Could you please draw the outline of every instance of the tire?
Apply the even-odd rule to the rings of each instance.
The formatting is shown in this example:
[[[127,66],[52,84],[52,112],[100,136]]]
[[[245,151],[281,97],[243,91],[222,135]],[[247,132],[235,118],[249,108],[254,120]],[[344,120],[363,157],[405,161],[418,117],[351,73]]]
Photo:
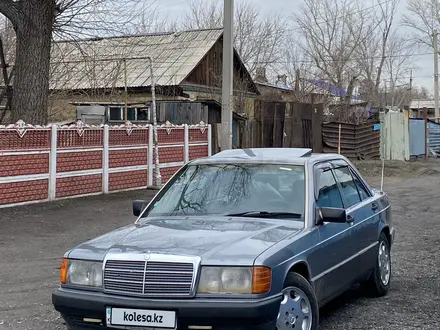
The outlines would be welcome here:
[[[362,288],[366,295],[372,297],[380,297],[384,296],[388,293],[391,281],[391,276],[392,272],[391,263],[390,244],[386,235],[383,231],[379,237],[378,246],[376,250],[377,254],[377,258],[375,260],[375,264],[372,273],[367,281],[363,283]],[[385,264],[386,268],[380,267]],[[382,251],[381,255],[380,253],[381,249]],[[383,254],[385,252],[387,256]],[[384,270],[389,269],[386,271]]]
[[[306,330],[318,330],[319,324],[319,308],[315,293],[309,282],[302,276],[296,273],[289,273],[285,281],[283,290],[284,298],[281,304],[277,319],[276,328],[277,330],[298,329],[298,330],[302,329],[302,325],[303,319],[307,324]]]

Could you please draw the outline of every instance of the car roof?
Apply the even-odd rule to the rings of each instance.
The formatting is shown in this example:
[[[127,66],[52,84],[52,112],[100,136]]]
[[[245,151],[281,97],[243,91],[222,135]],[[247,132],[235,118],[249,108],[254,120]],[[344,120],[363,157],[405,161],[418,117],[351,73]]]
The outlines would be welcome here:
[[[195,160],[190,163],[193,164],[204,164],[227,163],[270,163],[281,164],[304,165],[310,161],[315,162],[322,161],[328,159],[345,159],[342,155],[334,154],[312,153],[312,149],[308,148],[251,148],[247,149],[233,149],[222,151],[209,157]]]

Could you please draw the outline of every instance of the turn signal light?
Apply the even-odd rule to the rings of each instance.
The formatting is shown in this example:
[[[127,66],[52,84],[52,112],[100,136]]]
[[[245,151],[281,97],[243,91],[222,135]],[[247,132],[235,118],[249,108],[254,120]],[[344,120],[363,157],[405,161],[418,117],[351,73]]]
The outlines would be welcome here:
[[[68,263],[68,259],[64,258],[60,267],[60,280],[62,284],[66,284],[67,282],[67,273]]]
[[[271,269],[267,267],[262,266],[258,266],[253,268],[253,272],[252,293],[255,294],[260,294],[269,292],[271,288]]]

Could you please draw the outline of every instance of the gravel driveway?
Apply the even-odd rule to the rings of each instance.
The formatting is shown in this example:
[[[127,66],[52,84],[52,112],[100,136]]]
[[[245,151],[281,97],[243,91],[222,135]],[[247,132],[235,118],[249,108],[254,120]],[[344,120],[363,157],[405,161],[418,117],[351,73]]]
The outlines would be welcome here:
[[[63,253],[74,245],[118,227],[131,223],[134,219],[131,215],[131,200],[151,197],[152,191],[138,191],[106,196],[102,196],[0,210],[0,330],[6,329],[21,330],[27,329],[44,330],[65,329],[62,321],[51,305],[51,293],[58,283],[58,268]],[[397,234],[393,252],[393,277],[391,291],[387,297],[374,300],[362,297],[356,287],[321,310],[321,329],[388,329],[440,329],[440,235],[440,175],[433,170],[430,176],[423,174],[417,177],[406,176],[390,176],[385,178],[385,187],[392,200]],[[380,183],[377,178],[366,178],[373,185]]]

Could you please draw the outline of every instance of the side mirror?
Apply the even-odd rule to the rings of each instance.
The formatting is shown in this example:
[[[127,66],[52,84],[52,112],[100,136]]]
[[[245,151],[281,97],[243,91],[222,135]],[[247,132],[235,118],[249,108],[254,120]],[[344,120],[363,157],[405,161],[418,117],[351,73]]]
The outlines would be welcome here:
[[[345,209],[340,208],[322,207],[318,209],[318,215],[319,219],[318,223],[320,224],[324,222],[337,223],[346,223],[347,221],[347,217]]]
[[[147,205],[145,201],[143,200],[135,200],[132,205],[133,211],[133,215],[137,217],[141,216],[140,215],[146,207]]]

